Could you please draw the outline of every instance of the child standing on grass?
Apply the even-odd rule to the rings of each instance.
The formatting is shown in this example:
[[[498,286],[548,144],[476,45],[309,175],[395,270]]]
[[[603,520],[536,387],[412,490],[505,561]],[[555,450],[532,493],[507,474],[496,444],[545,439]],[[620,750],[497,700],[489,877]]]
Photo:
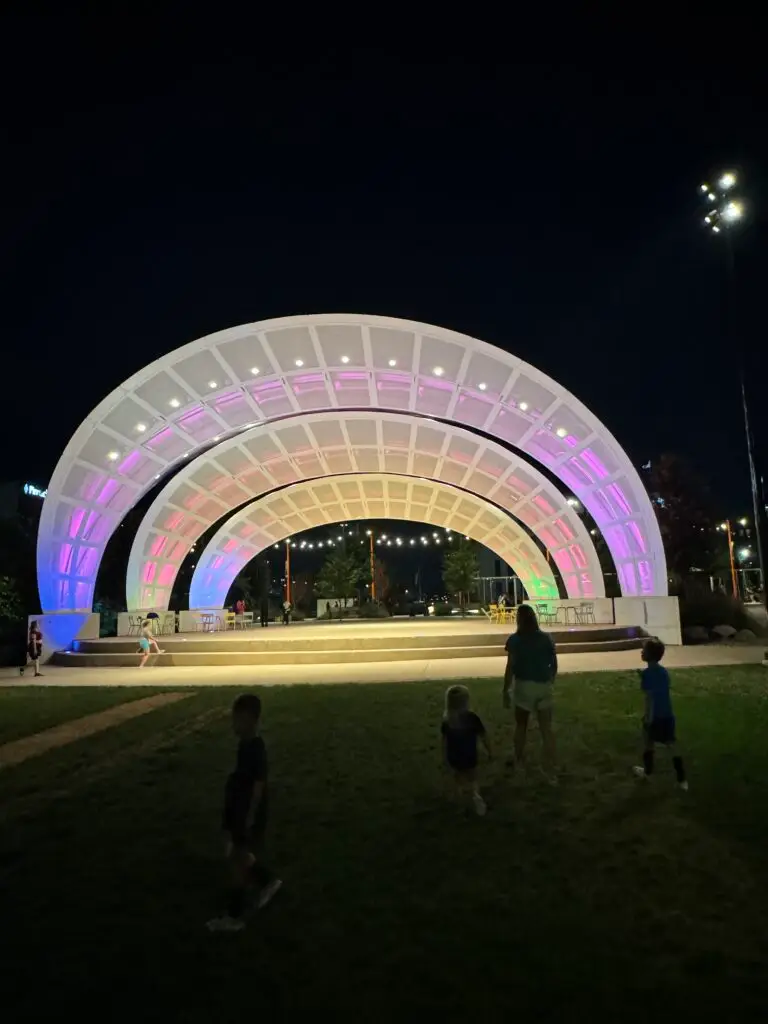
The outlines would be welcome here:
[[[469,692],[465,686],[455,685],[446,690],[445,708],[441,729],[443,744],[444,761],[453,772],[457,789],[460,795],[470,792],[475,812],[481,816],[486,813],[487,807],[480,793],[476,778],[476,772],[478,760],[477,747],[478,736],[480,738],[490,759],[491,752],[485,728],[480,718],[470,710]]]
[[[260,859],[268,812],[267,788],[268,770],[266,747],[260,734],[261,716],[261,701],[257,695],[245,694],[237,698],[232,707],[232,727],[239,740],[235,768],[226,781],[223,820],[226,839],[226,856],[230,866],[232,884],[226,914],[207,923],[210,931],[234,932],[244,929],[248,889],[255,885],[259,891],[256,905],[259,910],[267,905],[282,885],[281,880],[274,877]]]
[[[653,775],[655,747],[657,743],[666,746],[672,753],[672,760],[679,787],[683,790],[689,790],[682,757],[676,753],[676,723],[671,702],[669,673],[661,664],[665,651],[664,643],[656,638],[649,638],[644,642],[641,656],[647,667],[639,672],[641,687],[645,697],[645,709],[643,721],[644,747],[642,766],[636,766],[632,769],[638,777],[648,780]]]

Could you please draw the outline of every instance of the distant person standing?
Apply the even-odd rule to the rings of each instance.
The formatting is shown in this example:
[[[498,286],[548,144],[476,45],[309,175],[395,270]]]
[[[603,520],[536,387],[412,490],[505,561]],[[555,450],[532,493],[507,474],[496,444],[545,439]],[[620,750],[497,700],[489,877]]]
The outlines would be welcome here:
[[[286,599],[283,604],[283,625],[290,625],[290,619],[292,608],[291,603]]]
[[[42,656],[43,646],[43,635],[40,629],[38,622],[35,620],[30,623],[27,642],[27,655],[34,667],[34,676],[37,677],[43,676],[40,670],[40,660]],[[20,673],[23,674],[24,670],[23,668]]]
[[[241,598],[236,601],[235,606],[235,613],[240,616],[244,615],[246,608],[244,600]]]
[[[269,605],[268,601],[265,597],[261,602],[260,607],[260,623],[262,627],[267,627],[269,623]]]

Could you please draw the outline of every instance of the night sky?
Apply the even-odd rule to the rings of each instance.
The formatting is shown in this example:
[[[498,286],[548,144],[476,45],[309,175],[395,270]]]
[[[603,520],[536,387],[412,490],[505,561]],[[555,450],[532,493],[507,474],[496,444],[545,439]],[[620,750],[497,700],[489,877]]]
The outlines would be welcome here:
[[[638,37],[639,58],[585,59],[582,64],[515,63],[514,51],[435,46],[407,57],[387,47],[278,45],[267,36],[180,19],[124,26],[97,16],[39,19],[2,17],[5,156],[1,252],[6,421],[24,429],[4,454],[2,476],[46,482],[72,431],[105,394],[152,359],[199,336],[243,322],[296,313],[361,312],[414,318],[473,334],[529,360],[567,386],[602,418],[639,464],[667,449],[692,457],[733,514],[749,509],[735,354],[722,336],[723,245],[702,229],[697,187],[716,167],[737,167],[746,179],[752,220],[738,231],[739,333],[753,349],[766,348],[760,285],[765,279],[766,88],[761,66],[742,46],[713,59],[693,40],[662,55]],[[764,381],[768,357],[752,373]]]

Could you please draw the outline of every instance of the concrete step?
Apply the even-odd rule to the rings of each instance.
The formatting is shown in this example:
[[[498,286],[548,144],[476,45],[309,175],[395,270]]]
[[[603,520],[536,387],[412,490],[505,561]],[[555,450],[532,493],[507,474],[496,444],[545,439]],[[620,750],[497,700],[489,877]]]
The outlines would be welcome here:
[[[404,646],[410,639],[402,636],[403,646],[330,649],[297,649],[297,645],[289,645],[289,649],[254,650],[228,644],[223,651],[204,644],[202,650],[192,650],[180,644],[160,655],[151,655],[150,665],[173,666],[280,665],[343,664],[492,657],[503,657],[504,650],[497,636],[491,644],[468,644],[458,642],[454,645],[423,647]],[[52,659],[54,664],[79,668],[136,667],[139,659],[134,643],[128,651],[114,649],[115,645],[93,652],[82,650],[56,653]],[[587,653],[608,652],[637,649],[642,643],[641,638],[624,636],[609,640],[580,639],[558,646],[561,653]]]
[[[377,635],[361,636],[352,632],[345,635],[343,625],[336,635],[309,635],[309,630],[298,635],[277,630],[266,637],[264,631],[248,631],[198,635],[193,634],[158,637],[157,641],[170,655],[247,653],[251,654],[298,653],[307,652],[318,656],[321,652],[355,654],[360,651],[425,650],[447,649],[455,652],[460,649],[491,647],[503,649],[507,634],[500,631],[460,632],[435,634],[432,630],[420,634],[388,633],[386,627]],[[568,631],[549,631],[558,648],[571,650],[573,643],[597,644],[638,638],[641,631],[633,627],[607,627]],[[74,641],[73,652],[79,654],[127,654],[135,657],[138,646],[138,640],[132,637]]]

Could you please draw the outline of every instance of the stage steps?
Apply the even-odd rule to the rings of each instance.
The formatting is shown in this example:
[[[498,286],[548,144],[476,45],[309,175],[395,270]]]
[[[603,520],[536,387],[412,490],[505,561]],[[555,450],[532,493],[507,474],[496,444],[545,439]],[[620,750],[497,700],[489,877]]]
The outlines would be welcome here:
[[[491,631],[479,624],[477,632],[449,631],[437,633],[432,629],[421,632],[416,624],[412,634],[402,631],[395,633],[383,627],[380,633],[360,635],[339,624],[338,632],[312,635],[312,629],[270,627],[270,631],[254,630],[235,633],[177,635],[157,638],[165,654],[151,656],[151,664],[184,666],[342,664],[489,657],[503,657],[506,634],[498,629]],[[71,651],[55,653],[53,663],[70,667],[99,668],[137,665],[139,657],[136,638],[105,638],[76,641]],[[592,627],[584,629],[550,631],[560,653],[595,653],[640,648],[644,634],[639,627]]]

